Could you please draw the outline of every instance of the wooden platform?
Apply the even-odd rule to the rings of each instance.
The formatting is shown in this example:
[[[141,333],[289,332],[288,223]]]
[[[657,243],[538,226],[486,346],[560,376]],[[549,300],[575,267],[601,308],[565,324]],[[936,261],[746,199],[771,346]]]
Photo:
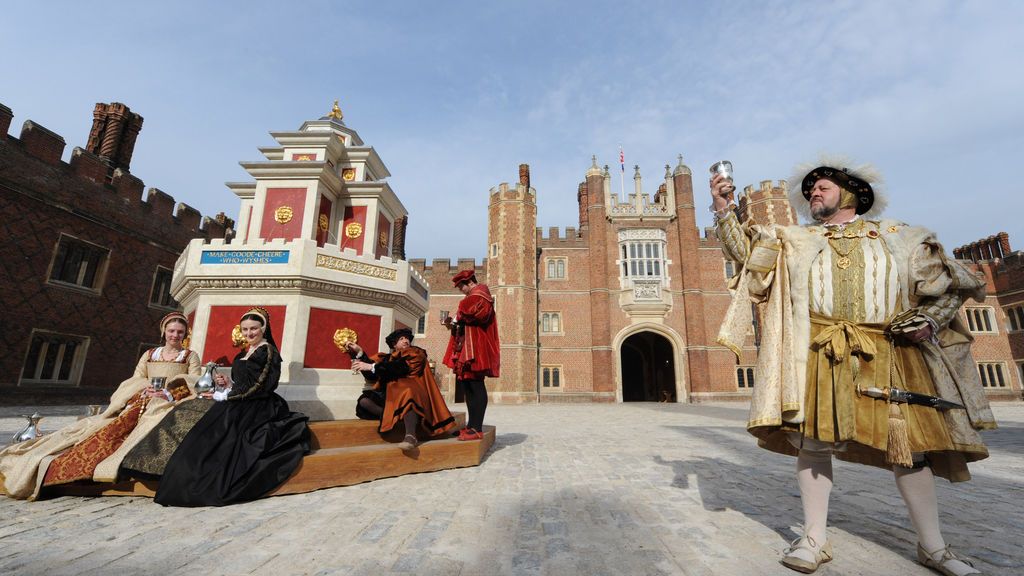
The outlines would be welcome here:
[[[351,485],[378,479],[408,474],[479,465],[495,440],[495,427],[485,426],[484,439],[479,441],[462,441],[450,436],[422,441],[416,449],[405,453],[396,446],[403,436],[401,429],[382,437],[377,431],[377,421],[353,420],[310,422],[312,452],[306,456],[294,474],[269,496],[302,493],[330,487]],[[129,480],[117,483],[79,483],[47,488],[45,493],[50,496],[154,496],[158,481]],[[460,428],[464,426],[465,417],[463,413],[456,413]]]

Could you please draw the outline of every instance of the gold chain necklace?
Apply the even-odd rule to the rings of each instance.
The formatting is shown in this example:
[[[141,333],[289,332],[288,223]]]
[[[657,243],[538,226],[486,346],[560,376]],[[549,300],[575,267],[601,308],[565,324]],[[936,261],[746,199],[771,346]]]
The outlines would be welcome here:
[[[864,225],[862,220],[858,220],[856,224],[847,227],[842,231],[826,231],[825,235],[831,248],[839,257],[836,261],[836,266],[843,270],[847,269],[852,263],[850,256],[860,245],[859,238],[859,233]],[[846,252],[841,251],[838,242],[841,240],[848,240],[853,243]]]

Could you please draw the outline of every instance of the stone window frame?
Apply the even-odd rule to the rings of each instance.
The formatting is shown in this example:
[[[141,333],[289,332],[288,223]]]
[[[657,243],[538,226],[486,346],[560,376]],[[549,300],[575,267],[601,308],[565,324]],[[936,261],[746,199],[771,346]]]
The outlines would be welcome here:
[[[542,335],[560,335],[564,334],[564,326],[561,311],[552,311],[542,311],[540,317],[540,331]]]
[[[964,312],[966,317],[966,321],[970,332],[980,334],[998,334],[999,332],[993,306],[964,306]]]
[[[668,269],[673,262],[668,258],[668,239],[665,230],[658,228],[633,228],[619,231],[617,235],[618,245],[616,263],[622,288],[629,288],[634,282],[639,280],[660,281],[662,288],[668,288],[670,278]],[[658,254],[646,255],[647,249],[656,246]],[[635,262],[639,267],[632,266]],[[643,271],[636,269],[643,267]],[[653,266],[644,266],[649,263]]]
[[[157,265],[154,271],[149,300],[149,307],[163,310],[174,311],[178,310],[180,306],[170,293],[170,288],[173,281],[173,270],[160,265]],[[157,297],[157,291],[160,286],[161,280],[161,273],[165,273],[163,278],[166,278],[166,292],[160,295],[160,300],[154,301]],[[167,303],[162,302],[164,294],[166,295]]]
[[[1017,304],[1005,307],[1003,312],[1006,314],[1009,324],[1008,332],[1024,331],[1024,304]]]
[[[751,390],[756,384],[756,367],[753,365],[736,365],[736,386],[738,390]]]
[[[54,246],[49,266],[47,270],[45,284],[52,286],[79,291],[92,295],[100,295],[104,286],[109,264],[111,250],[100,245],[62,232]],[[61,247],[77,245],[100,254],[100,260],[96,262],[95,269],[92,274],[92,282],[90,286],[78,283],[85,280],[82,276],[88,274],[88,270],[81,267],[81,261],[79,262],[78,281],[72,282],[53,277],[58,264],[58,258],[61,254]]]
[[[490,247],[490,257],[493,258],[497,257],[499,253],[499,244],[497,243],[492,243]]]
[[[547,280],[562,281],[567,279],[568,275],[568,257],[547,257],[544,261],[545,279]],[[555,273],[551,273],[553,269]]]
[[[46,330],[33,329],[29,337],[29,343],[19,373],[18,384],[31,386],[46,385],[75,387],[79,385],[87,354],[90,341],[90,337],[55,332]],[[50,372],[51,376],[55,374],[60,376],[67,361],[66,354],[66,345],[73,342],[77,343],[65,378],[42,378],[45,367],[45,358],[53,344],[60,346]],[[26,371],[33,360],[35,364],[30,378],[25,376]],[[38,349],[34,346],[38,338],[39,342]]]
[[[416,337],[422,337],[426,335],[427,320],[429,313],[425,313],[417,319],[415,328],[414,333]]]
[[[541,388],[554,389],[562,389],[563,379],[563,365],[546,364],[541,366]]]
[[[979,374],[983,388],[991,388],[995,389],[1004,388],[1009,388],[1008,380],[1004,362],[977,362]]]
[[[723,270],[725,279],[729,280],[735,276],[739,268],[734,261],[726,258],[723,261]]]

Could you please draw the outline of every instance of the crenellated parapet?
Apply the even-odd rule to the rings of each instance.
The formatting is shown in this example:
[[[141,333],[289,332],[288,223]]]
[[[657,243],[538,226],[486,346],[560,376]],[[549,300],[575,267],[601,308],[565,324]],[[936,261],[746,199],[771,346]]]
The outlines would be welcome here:
[[[409,259],[409,265],[428,282],[434,292],[439,294],[450,293],[458,293],[451,281],[454,276],[464,270],[473,270],[479,283],[487,283],[487,259],[482,260],[479,264],[472,258],[459,258],[454,265],[450,259],[432,259],[428,265],[426,259]]]
[[[61,160],[67,143],[62,136],[30,120],[25,121],[17,139],[8,133],[13,117],[11,109],[0,104],[0,187],[54,206],[70,208],[94,221],[101,222],[145,236],[158,243],[173,246],[179,251],[192,238],[223,238],[233,233],[234,222],[221,213],[212,218],[204,217],[192,207],[175,201],[172,196],[156,188],[150,188],[143,199],[144,182],[128,172],[127,168],[137,135],[127,136],[125,132],[141,126],[141,116],[136,122],[128,111],[116,148],[122,167],[113,167],[108,159],[85,148],[74,147],[67,162]]]
[[[546,237],[543,228],[537,226],[536,231],[536,239],[538,248],[552,248],[583,247],[587,247],[587,238],[584,231],[579,231],[574,227],[565,227],[564,230],[558,227],[548,227]]]
[[[490,188],[489,193],[491,197],[491,201],[535,201],[536,197],[536,191],[520,183],[514,185],[504,182],[497,186]]]

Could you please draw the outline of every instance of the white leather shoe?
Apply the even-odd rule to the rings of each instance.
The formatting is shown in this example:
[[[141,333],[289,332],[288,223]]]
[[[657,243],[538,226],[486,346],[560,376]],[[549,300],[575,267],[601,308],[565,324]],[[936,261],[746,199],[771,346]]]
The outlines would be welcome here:
[[[820,565],[833,560],[833,554],[831,543],[827,541],[819,546],[813,537],[805,536],[794,541],[786,551],[781,563],[787,567],[802,573],[814,573]],[[803,556],[810,556],[814,560],[809,560]]]

